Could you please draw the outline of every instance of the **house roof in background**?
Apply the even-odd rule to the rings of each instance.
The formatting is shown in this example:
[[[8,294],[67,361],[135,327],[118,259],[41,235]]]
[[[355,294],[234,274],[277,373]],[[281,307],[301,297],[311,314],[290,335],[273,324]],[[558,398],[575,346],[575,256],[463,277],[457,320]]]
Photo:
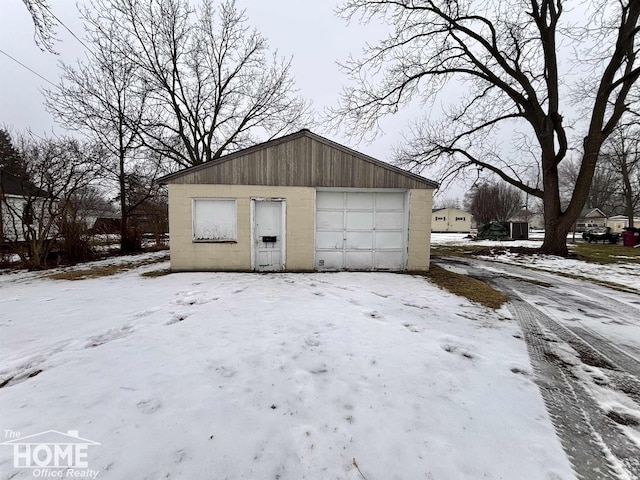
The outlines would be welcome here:
[[[6,195],[13,195],[25,197],[30,196],[47,196],[46,192],[43,191],[35,186],[31,183],[5,170],[0,169],[0,190]]]
[[[602,217],[606,218],[607,216],[603,211],[598,208],[584,208],[580,213],[579,218],[586,218],[591,217],[595,218],[598,217]],[[596,213],[596,215],[591,215],[592,213]]]
[[[618,215],[615,215],[608,217],[608,220],[627,220],[629,217],[627,215],[623,215],[622,214]],[[640,218],[640,212],[635,212],[634,215],[634,219],[636,219]]]
[[[448,207],[444,208],[440,208],[434,209],[433,208],[432,213],[434,213],[446,210],[455,210],[466,214],[470,214],[467,211],[456,207]]]

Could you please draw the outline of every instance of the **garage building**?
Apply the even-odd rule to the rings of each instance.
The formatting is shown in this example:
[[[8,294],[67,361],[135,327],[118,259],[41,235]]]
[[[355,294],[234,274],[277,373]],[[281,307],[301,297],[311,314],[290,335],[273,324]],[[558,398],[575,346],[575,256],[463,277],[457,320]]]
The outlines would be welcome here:
[[[305,130],[238,151],[215,160],[164,177],[159,181],[169,187],[169,222],[172,271],[335,271],[339,270],[426,271],[429,267],[432,196],[437,183],[375,159]]]

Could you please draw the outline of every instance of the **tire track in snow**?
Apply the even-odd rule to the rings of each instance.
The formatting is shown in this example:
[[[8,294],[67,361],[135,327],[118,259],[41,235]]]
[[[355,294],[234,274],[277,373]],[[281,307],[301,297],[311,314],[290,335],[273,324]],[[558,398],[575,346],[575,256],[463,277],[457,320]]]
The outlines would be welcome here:
[[[537,320],[538,312],[523,301],[515,300],[508,306],[523,330],[528,351],[538,378],[537,382],[557,433],[578,477],[584,480],[599,480],[620,478],[613,463],[608,460],[608,456],[590,421],[590,415],[584,410],[584,399],[580,399],[578,394],[565,373],[558,363],[548,360],[554,357],[547,347],[547,338]]]
[[[615,372],[623,374],[627,380],[638,384],[635,374],[638,370],[638,364],[634,359],[612,346],[611,342],[593,335],[583,338],[571,328],[555,321],[524,300],[517,299],[518,293],[500,281],[503,290],[508,291],[512,299],[511,306],[516,318],[522,325],[528,345],[537,343],[541,346],[542,357],[535,351],[529,351],[535,363],[545,363],[556,367],[557,372],[545,372],[563,378],[564,389],[568,392],[568,398],[557,404],[556,392],[548,392],[541,384],[541,390],[558,431],[561,438],[565,432],[563,444],[578,475],[586,480],[605,478],[602,473],[604,466],[598,465],[598,460],[605,462],[609,469],[610,478],[633,479],[640,479],[640,449],[620,431],[617,423],[610,419],[581,381],[571,371],[572,365],[568,365],[555,355],[552,347],[554,338],[549,339],[549,333],[569,345],[576,351],[583,364],[596,366],[606,372]],[[577,423],[567,424],[568,407],[579,408],[582,426]],[[585,428],[589,432],[590,440],[576,445],[576,440],[585,436],[566,435],[577,428]],[[594,457],[591,451],[596,446],[600,451],[600,457]],[[529,320],[523,322],[524,312],[528,312]],[[527,339],[527,331],[531,332]],[[581,333],[587,332],[583,328]]]
[[[628,316],[637,309],[629,305],[621,305],[603,293],[587,297],[578,290],[580,286],[548,274],[543,277],[552,284],[543,286],[527,280],[525,270],[511,267],[504,270],[516,272],[517,276],[525,275],[521,280],[481,268],[488,262],[469,261],[461,262],[454,260],[453,263],[465,263],[470,275],[492,284],[511,298],[509,308],[522,327],[529,352],[538,380],[538,384],[557,433],[578,477],[585,480],[616,479],[640,479],[640,449],[624,433],[593,396],[588,381],[576,375],[576,365],[562,358],[562,344],[569,345],[576,353],[579,367],[593,365],[611,380],[609,388],[615,387],[638,404],[640,366],[635,355],[582,325],[567,324],[553,319],[553,310],[548,311],[547,306],[551,305],[562,312],[589,302],[600,313],[611,315],[621,311]],[[526,301],[529,294],[545,298],[544,305]],[[528,292],[522,297],[516,289]]]

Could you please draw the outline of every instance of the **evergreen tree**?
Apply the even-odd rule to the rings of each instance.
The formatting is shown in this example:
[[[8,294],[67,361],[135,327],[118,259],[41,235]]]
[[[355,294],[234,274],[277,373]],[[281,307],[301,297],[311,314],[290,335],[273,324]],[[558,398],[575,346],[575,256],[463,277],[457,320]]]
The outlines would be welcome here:
[[[0,169],[8,172],[20,178],[25,179],[26,171],[22,160],[19,153],[13,145],[10,134],[7,130],[0,128]]]

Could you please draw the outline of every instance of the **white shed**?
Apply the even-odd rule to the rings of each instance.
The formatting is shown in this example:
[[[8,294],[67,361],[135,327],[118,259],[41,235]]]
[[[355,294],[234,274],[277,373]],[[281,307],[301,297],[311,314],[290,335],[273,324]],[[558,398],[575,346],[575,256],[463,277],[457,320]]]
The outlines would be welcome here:
[[[455,208],[444,208],[442,209],[433,210],[432,215],[432,220],[431,224],[432,228],[432,232],[439,233],[466,233],[470,232],[472,215],[462,210]]]

